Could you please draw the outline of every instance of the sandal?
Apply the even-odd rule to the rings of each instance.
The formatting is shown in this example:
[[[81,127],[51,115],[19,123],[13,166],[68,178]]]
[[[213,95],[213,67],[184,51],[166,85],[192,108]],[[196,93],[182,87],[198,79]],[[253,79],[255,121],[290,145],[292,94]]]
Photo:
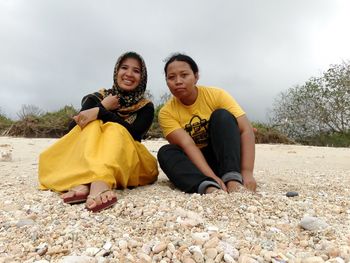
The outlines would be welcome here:
[[[87,200],[89,193],[85,193],[81,194],[82,190],[81,192],[82,189],[75,189],[73,188],[68,191],[69,192],[73,192],[74,194],[73,196],[69,197],[62,198],[64,203],[71,204],[76,204],[84,202]]]
[[[86,207],[87,210],[92,212],[94,213],[99,212],[103,210],[113,206],[117,201],[117,199],[118,198],[114,197],[110,200],[107,200],[107,202],[99,204],[92,208]],[[101,192],[94,196],[90,195],[87,196],[87,199],[91,199],[95,201],[97,204],[96,199],[101,196],[101,194],[105,193],[109,191],[113,191],[111,189],[107,189],[102,191]]]

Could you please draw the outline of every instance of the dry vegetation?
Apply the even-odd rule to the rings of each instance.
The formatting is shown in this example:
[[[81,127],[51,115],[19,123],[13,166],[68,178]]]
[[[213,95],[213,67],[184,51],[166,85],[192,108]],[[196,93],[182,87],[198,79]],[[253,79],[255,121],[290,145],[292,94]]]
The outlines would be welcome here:
[[[60,138],[69,131],[68,127],[73,117],[78,111],[71,106],[66,106],[55,112],[50,112],[44,113],[34,106],[28,106],[24,106],[18,115],[20,119],[17,121],[13,121],[7,118],[3,115],[0,115],[0,135],[5,136],[23,137],[32,138]],[[276,130],[263,124],[258,123],[253,125],[256,130],[255,134],[257,143],[265,143],[294,144],[294,142]],[[162,134],[156,117],[153,123],[148,133],[147,133],[146,138],[161,138]],[[156,113],[158,112],[158,106]]]

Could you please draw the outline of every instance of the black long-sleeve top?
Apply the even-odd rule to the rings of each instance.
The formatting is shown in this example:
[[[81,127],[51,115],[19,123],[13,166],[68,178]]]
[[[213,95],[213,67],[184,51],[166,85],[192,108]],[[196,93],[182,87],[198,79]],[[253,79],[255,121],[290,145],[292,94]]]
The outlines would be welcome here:
[[[101,119],[104,123],[109,122],[115,122],[125,127],[134,139],[135,140],[140,141],[149,129],[152,123],[154,116],[154,106],[152,102],[147,104],[139,110],[138,109],[136,118],[132,124],[130,124],[127,122],[117,114],[107,110],[100,102],[96,106],[96,101],[92,98],[87,98],[83,103],[81,111],[89,109],[95,107],[99,108],[97,119]],[[74,119],[70,125],[69,125],[71,130],[76,124]]]

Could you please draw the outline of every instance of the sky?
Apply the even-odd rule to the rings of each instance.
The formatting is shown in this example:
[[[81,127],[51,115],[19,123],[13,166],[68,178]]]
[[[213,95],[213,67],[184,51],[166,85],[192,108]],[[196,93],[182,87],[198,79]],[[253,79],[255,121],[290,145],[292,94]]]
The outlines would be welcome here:
[[[235,98],[252,121],[266,122],[271,114],[273,103],[278,94],[297,85],[301,85],[310,78],[319,76],[333,64],[337,64],[350,59],[350,15],[350,1],[346,0],[208,0],[130,0],[126,1],[114,0],[30,0],[0,0],[0,112],[14,120],[23,105],[34,105],[45,111],[56,111],[66,105],[72,105],[79,110],[81,98],[85,95],[103,88],[110,88],[113,83],[113,69],[118,56],[127,51],[135,51],[143,56],[148,69],[148,83],[147,88],[153,95],[155,104],[159,103],[160,96],[168,92],[163,71],[165,59],[174,52],[183,52],[192,57],[197,63],[200,71],[200,79],[198,84],[223,88]]]

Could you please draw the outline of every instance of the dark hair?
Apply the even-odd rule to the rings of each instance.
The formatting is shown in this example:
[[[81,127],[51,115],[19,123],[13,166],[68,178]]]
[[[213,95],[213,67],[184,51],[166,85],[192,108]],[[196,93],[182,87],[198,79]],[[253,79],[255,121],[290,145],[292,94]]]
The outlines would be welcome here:
[[[184,54],[179,53],[175,53],[165,60],[166,62],[165,66],[164,67],[165,77],[167,74],[167,69],[170,63],[174,62],[175,61],[181,61],[187,63],[191,68],[194,74],[198,73],[199,70],[197,65],[195,61],[189,56]]]

